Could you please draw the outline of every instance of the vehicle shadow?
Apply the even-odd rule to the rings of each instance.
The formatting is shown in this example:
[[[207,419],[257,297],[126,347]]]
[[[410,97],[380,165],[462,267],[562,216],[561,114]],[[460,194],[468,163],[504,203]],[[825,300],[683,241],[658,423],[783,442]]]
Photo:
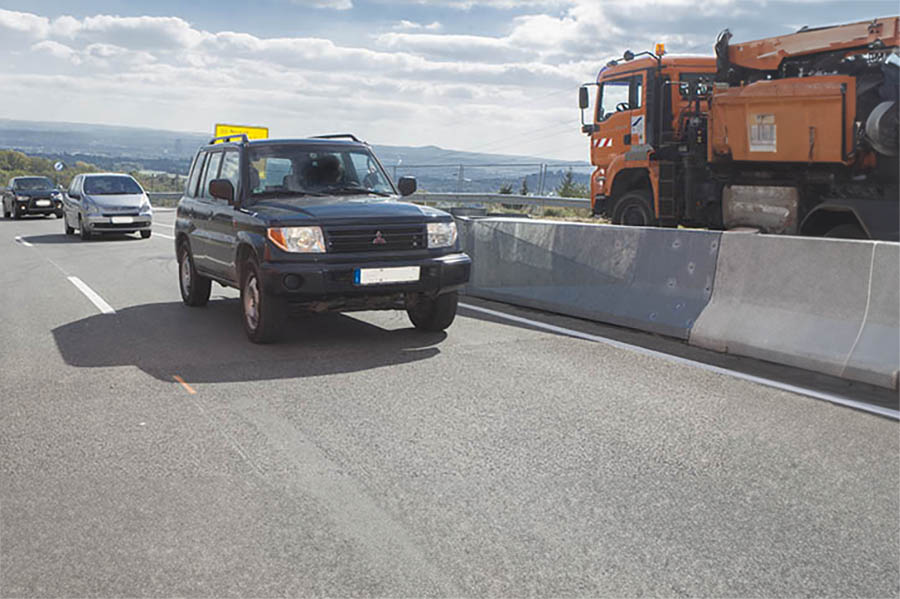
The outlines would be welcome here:
[[[40,235],[22,236],[23,241],[35,244],[57,244],[110,242],[137,241],[142,239],[136,234],[131,235],[127,234],[105,234],[101,236],[96,236],[87,241],[81,240],[79,236],[75,235],[68,236],[62,233],[56,234],[46,234]]]
[[[171,381],[176,374],[189,382],[202,383],[251,381],[306,377],[355,372],[408,363],[430,358],[441,352],[435,345],[446,338],[446,333],[424,333],[412,328],[387,330],[342,314],[294,316],[286,323],[284,341],[270,345],[254,345],[247,339],[242,329],[239,299],[214,300],[204,308],[189,308],[178,302],[149,304],[131,307],[109,315],[96,315],[58,327],[51,332],[66,363],[72,366],[86,368],[134,365],[157,379]]]
[[[0,224],[14,224],[16,223],[21,224],[30,221],[57,220],[62,220],[57,218],[53,215],[46,216],[44,215],[29,215],[23,216],[19,219],[7,218],[0,216]]]

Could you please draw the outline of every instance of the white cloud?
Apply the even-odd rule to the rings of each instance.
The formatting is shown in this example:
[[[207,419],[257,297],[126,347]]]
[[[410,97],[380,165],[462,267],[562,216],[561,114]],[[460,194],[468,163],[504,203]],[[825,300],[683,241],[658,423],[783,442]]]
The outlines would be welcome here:
[[[293,3],[298,5],[312,7],[310,8],[341,10],[340,11],[352,9],[353,5],[352,0],[292,0]]]
[[[423,24],[407,20],[402,20],[393,26],[393,29],[397,31],[417,31],[422,30],[435,32],[442,29],[442,23],[435,21],[429,24]]]
[[[37,39],[42,39],[47,36],[50,26],[50,22],[48,18],[39,16],[34,14],[0,9],[0,34],[4,35],[9,34],[18,34]]]

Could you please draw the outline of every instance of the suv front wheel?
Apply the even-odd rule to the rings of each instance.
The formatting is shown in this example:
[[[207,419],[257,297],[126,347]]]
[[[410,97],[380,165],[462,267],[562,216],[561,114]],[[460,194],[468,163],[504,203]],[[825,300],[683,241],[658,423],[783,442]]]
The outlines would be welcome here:
[[[178,254],[179,276],[179,285],[182,299],[184,304],[194,307],[205,306],[208,302],[211,291],[211,280],[197,273],[190,248],[187,242],[183,242],[179,247]]]
[[[412,294],[407,297],[407,313],[412,323],[417,329],[434,332],[442,331],[451,325],[456,315],[458,302],[458,291],[453,291],[435,297],[431,297],[423,294]]]
[[[256,261],[251,258],[246,262],[242,271],[241,298],[243,327],[248,337],[252,342],[261,344],[274,342],[280,338],[287,310],[284,300],[265,292],[260,277],[260,270]]]

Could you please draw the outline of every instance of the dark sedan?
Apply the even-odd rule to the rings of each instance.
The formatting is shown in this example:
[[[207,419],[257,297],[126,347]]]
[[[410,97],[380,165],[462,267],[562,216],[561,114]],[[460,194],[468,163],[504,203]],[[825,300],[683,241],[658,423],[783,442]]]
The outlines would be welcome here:
[[[62,194],[53,182],[48,177],[15,177],[10,180],[7,188],[3,190],[2,199],[3,217],[18,219],[26,215],[39,215],[43,216],[54,214],[57,218],[61,218],[63,214]]]

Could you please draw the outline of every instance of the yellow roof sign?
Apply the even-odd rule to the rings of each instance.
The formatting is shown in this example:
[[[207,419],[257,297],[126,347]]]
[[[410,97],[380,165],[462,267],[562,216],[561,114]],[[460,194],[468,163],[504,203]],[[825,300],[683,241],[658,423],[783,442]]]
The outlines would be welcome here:
[[[226,124],[217,124],[215,126],[215,132],[214,137],[218,138],[224,136],[246,134],[247,138],[251,140],[256,139],[267,139],[269,135],[269,131],[267,127]]]

